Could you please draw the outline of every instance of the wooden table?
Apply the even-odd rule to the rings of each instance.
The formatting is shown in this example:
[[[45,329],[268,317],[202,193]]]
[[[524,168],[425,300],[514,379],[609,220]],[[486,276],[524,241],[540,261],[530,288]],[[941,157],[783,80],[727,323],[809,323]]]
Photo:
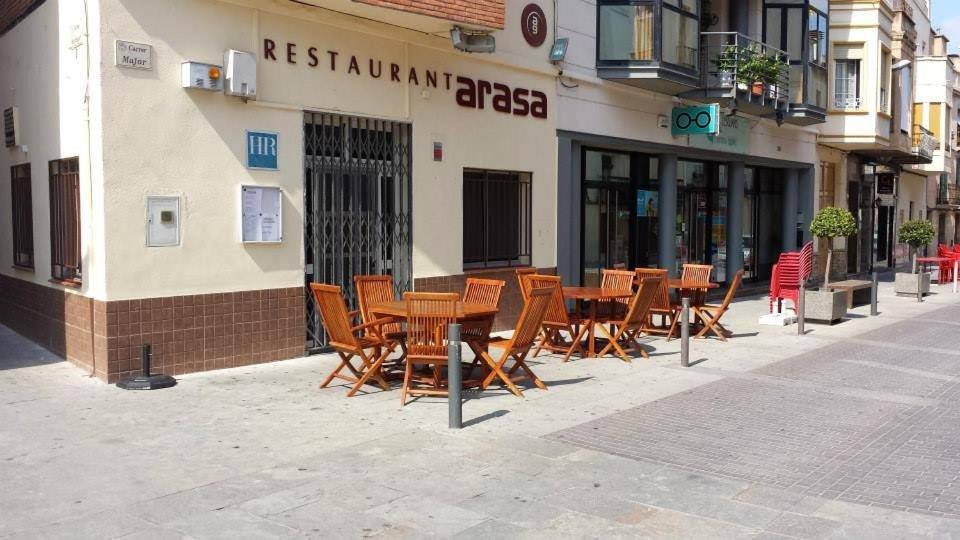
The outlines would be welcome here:
[[[843,291],[847,293],[847,308],[851,310],[854,306],[854,297],[855,291],[861,290],[865,290],[869,291],[872,287],[872,282],[863,280],[845,280],[843,281],[831,282],[823,288],[829,291]],[[867,302],[862,302],[861,305],[871,302],[868,298]]]
[[[672,278],[668,280],[668,287],[672,289],[688,290],[691,289],[714,289],[719,288],[719,284],[714,282],[705,283],[700,281],[690,280],[685,280],[678,278]]]
[[[589,318],[583,322],[588,326],[588,357],[597,357],[594,326],[598,322],[597,311],[597,305],[601,300],[612,301],[618,299],[629,298],[633,296],[633,291],[627,290],[620,290],[597,287],[563,287],[563,294],[565,298],[576,300],[578,306],[584,301],[590,301],[589,308]]]
[[[456,316],[458,321],[463,320],[475,320],[495,317],[498,312],[497,308],[481,304],[469,303],[458,301],[456,305]],[[378,304],[371,306],[370,311],[377,315],[388,316],[400,319],[406,319],[408,311],[406,302],[403,300],[396,300],[394,301]]]

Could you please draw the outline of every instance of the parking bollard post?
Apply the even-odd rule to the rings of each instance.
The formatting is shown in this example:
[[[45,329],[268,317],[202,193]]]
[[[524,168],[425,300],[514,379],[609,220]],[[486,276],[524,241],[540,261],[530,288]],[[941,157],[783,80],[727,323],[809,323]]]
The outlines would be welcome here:
[[[917,275],[917,299],[918,303],[922,303],[922,283],[924,274],[921,266],[921,271]]]
[[[871,296],[871,303],[870,316],[878,316],[878,273],[873,271],[872,275]]]
[[[958,271],[960,271],[960,256],[954,256],[953,277],[953,293],[956,294],[958,293]]]
[[[805,281],[801,281],[798,298],[797,311],[797,323],[798,335],[801,336],[805,335]]]
[[[450,429],[462,429],[462,403],[461,392],[462,388],[461,355],[461,324],[450,324],[448,328],[448,422]]]
[[[689,367],[689,345],[690,335],[689,322],[690,301],[689,297],[682,298],[681,323],[681,367]]]

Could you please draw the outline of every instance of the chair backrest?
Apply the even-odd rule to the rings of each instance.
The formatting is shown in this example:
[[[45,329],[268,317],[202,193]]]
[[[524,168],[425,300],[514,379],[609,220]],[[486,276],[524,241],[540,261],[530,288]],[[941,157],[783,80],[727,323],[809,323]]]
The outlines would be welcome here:
[[[446,343],[449,325],[456,322],[457,303],[460,296],[456,293],[427,293],[405,292],[403,297],[407,305],[407,347],[408,355],[417,356],[446,356]]]
[[[721,312],[725,311],[728,307],[742,283],[742,281],[744,270],[740,268],[736,273],[731,283],[720,307]]]
[[[624,321],[628,327],[638,327],[644,324],[648,318],[649,312],[652,307],[660,285],[661,279],[657,277],[647,277],[642,280],[639,289],[630,300],[629,306]]]
[[[311,283],[310,285],[316,305],[329,338],[330,345],[335,347],[358,348],[359,342],[352,331],[352,327],[341,287],[327,284]]]
[[[696,283],[702,283],[707,284],[710,280],[710,276],[713,269],[713,265],[689,264],[684,264],[683,266],[682,277],[681,275],[683,281],[690,281]]]
[[[364,323],[369,323],[377,318],[370,311],[370,307],[379,304],[395,300],[392,277],[388,275],[359,275],[354,277],[355,290],[357,294],[358,304],[362,319]],[[397,323],[390,326],[399,326]]]
[[[613,269],[602,269],[601,288],[605,288],[628,291],[633,291],[633,281],[635,277],[635,272],[625,270]]]
[[[485,306],[498,307],[502,289],[505,285],[504,281],[500,280],[471,278],[467,278],[465,288],[463,295],[463,302],[481,304]]]
[[[811,241],[806,243],[800,251],[799,263],[800,269],[800,279],[805,280],[811,276],[813,272],[813,258],[814,254],[813,249],[813,242]]]
[[[510,351],[529,349],[539,333],[544,317],[552,299],[553,288],[545,287],[530,290],[530,300],[525,303],[511,338]]]
[[[530,286],[527,277],[537,273],[537,269],[533,268],[520,268],[515,271],[517,276],[519,288],[522,297],[525,303],[529,297]]]
[[[554,326],[561,326],[565,327],[569,326],[569,319],[567,315],[566,305],[564,301],[562,289],[561,277],[548,275],[534,274],[526,277],[532,290],[538,288],[551,288],[553,292],[543,320],[543,324]]]
[[[670,297],[668,283],[668,270],[656,268],[636,268],[635,272],[638,282],[642,283],[644,278],[654,277],[660,280],[652,306],[652,308],[660,310],[670,310]]]

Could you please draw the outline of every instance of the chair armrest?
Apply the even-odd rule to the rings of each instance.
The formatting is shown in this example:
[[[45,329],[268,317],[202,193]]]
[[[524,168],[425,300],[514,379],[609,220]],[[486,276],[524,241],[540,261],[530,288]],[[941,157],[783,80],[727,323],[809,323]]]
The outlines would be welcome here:
[[[376,319],[368,323],[358,325],[351,328],[351,331],[355,333],[365,329],[378,327],[388,323],[395,322],[396,319],[392,317],[383,317],[385,318]]]

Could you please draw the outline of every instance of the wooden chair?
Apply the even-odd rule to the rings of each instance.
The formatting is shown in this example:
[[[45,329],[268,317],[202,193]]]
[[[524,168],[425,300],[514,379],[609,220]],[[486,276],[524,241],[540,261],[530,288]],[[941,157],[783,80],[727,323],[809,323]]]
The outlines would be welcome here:
[[[534,274],[526,277],[531,289],[542,288],[550,288],[553,292],[541,325],[542,333],[542,338],[533,355],[535,358],[543,348],[549,351],[564,354],[564,362],[568,361],[571,355],[577,351],[583,352],[581,341],[586,333],[588,327],[584,326],[575,331],[573,324],[580,322],[577,314],[568,314],[562,291],[561,277],[555,276]],[[562,332],[567,332],[572,339],[569,343],[564,340]]]
[[[612,350],[625,362],[630,363],[631,359],[621,346],[621,341],[632,349],[636,350],[645,358],[649,358],[648,352],[636,341],[643,331],[649,317],[649,313],[657,294],[661,279],[651,277],[642,279],[639,289],[630,300],[628,309],[622,320],[610,321],[616,330],[613,334],[603,325],[597,325],[598,330],[608,338],[608,344],[600,351],[600,356],[604,356]]]
[[[676,313],[675,309],[671,304],[668,282],[668,270],[656,268],[635,268],[637,282],[641,283],[646,278],[656,278],[660,280],[647,323],[643,331],[648,334],[665,335],[670,335],[670,328],[674,326],[673,321]],[[653,320],[654,316],[661,316],[660,325],[655,325]]]
[[[480,351],[480,356],[486,363],[490,371],[481,384],[481,389],[485,390],[494,379],[498,379],[515,395],[523,398],[523,393],[515,384],[520,381],[529,380],[540,389],[547,390],[546,386],[533,372],[525,362],[527,356],[539,331],[553,294],[553,288],[539,288],[530,290],[530,300],[525,304],[511,338],[492,338],[488,346],[504,350],[497,361],[485,350]],[[510,360],[514,362],[508,372],[503,371]],[[523,372],[517,376],[513,374],[519,370]]]
[[[359,310],[364,324],[373,321],[377,318],[370,310],[371,306],[395,300],[392,277],[388,275],[360,275],[354,277],[355,290],[357,294]],[[392,352],[399,345],[405,357],[406,351],[405,345],[406,333],[399,322],[385,324],[378,329],[371,329],[371,331],[382,331],[382,336],[388,343]]]
[[[709,284],[711,274],[713,269],[712,265],[690,264],[684,264],[681,277],[682,281],[686,281],[697,283]],[[695,317],[696,308],[704,304],[707,288],[701,289],[693,289],[690,295],[690,305]],[[681,304],[674,305],[674,314],[667,340],[669,341],[674,337],[680,317]],[[678,292],[682,294],[683,290]]]
[[[382,376],[381,367],[390,352],[389,348],[379,332],[368,333],[367,331],[392,322],[390,318],[370,321],[354,327],[350,321],[357,312],[349,313],[340,287],[326,284],[311,283],[310,287],[324,326],[329,337],[328,345],[336,351],[341,360],[339,364],[321,384],[319,388],[326,388],[334,378],[343,379],[354,384],[346,396],[351,397],[365,384],[372,379],[384,390],[389,390],[389,386]],[[360,359],[360,365],[353,365],[354,358]],[[346,368],[353,376],[340,373]]]
[[[471,278],[467,278],[463,298],[463,303],[470,303],[479,304],[493,308],[498,308],[502,290],[505,285],[504,281],[500,280]],[[461,341],[474,344],[482,348],[489,339],[489,335],[493,322],[493,318],[488,319],[465,321],[461,324]]]
[[[535,275],[537,272],[537,268],[520,268],[515,271],[517,276],[520,293],[524,302],[528,301],[530,287],[526,278],[531,275]]]
[[[635,272],[619,269],[602,269],[601,288],[605,288],[628,291],[632,291],[635,277]],[[631,299],[627,298],[622,299],[604,300],[600,300],[598,304],[598,313],[602,313],[606,311],[601,317],[613,317],[622,316],[625,312]]]
[[[456,310],[459,297],[458,293],[424,293],[406,292],[403,297],[407,304],[407,354],[406,365],[401,393],[401,406],[406,405],[407,395],[424,395],[445,396],[449,394],[442,380],[442,367],[447,365],[447,334],[449,325],[456,322]],[[432,366],[432,377],[415,376],[414,369],[421,366]],[[453,366],[449,369],[461,369],[461,366]]]
[[[730,285],[723,301],[720,305],[712,305],[706,304],[693,308],[694,313],[704,322],[704,328],[697,333],[695,337],[702,338],[710,330],[719,337],[722,341],[726,341],[726,334],[731,334],[720,322],[721,317],[726,313],[737,291],[741,284],[744,271],[742,269],[737,271]]]

